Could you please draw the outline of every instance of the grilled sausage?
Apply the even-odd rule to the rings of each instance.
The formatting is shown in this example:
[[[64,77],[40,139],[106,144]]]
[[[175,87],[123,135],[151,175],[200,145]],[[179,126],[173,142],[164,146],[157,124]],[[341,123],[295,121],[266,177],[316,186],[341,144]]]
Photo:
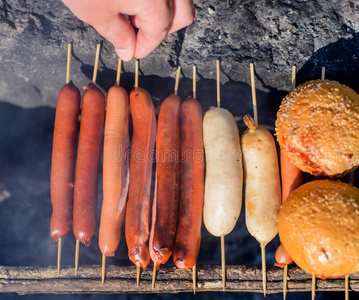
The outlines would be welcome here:
[[[98,171],[101,152],[105,106],[105,99],[103,94],[99,88],[94,84],[90,83],[83,96],[79,139],[75,177],[74,198],[74,205],[73,228],[76,239],[82,243],[88,246],[94,234],[96,227],[96,207],[97,197]]]
[[[53,240],[57,240],[67,234],[71,228],[73,215],[73,197],[74,175],[76,140],[79,110],[80,110],[81,96],[77,87],[70,80],[60,91],[58,97],[56,111],[53,141],[51,175],[51,201],[53,209],[50,225],[50,234]]]
[[[157,268],[162,264],[166,263],[172,254],[174,246],[178,214],[180,167],[180,120],[181,100],[179,96],[171,95],[164,100],[161,106],[158,119],[158,125],[156,153],[156,178],[155,197],[152,209],[152,220],[150,238],[150,255]]]
[[[150,255],[147,243],[149,236],[150,208],[151,199],[150,198],[152,169],[155,140],[156,140],[156,117],[154,108],[150,94],[144,89],[140,88],[136,88],[131,91],[130,98],[130,103],[133,126],[133,133],[130,164],[130,178],[129,197],[127,205],[125,228],[125,233],[129,256],[130,260],[137,266],[146,269],[150,261]]]
[[[202,111],[200,103],[195,99],[189,97],[182,103],[181,114],[181,185],[180,210],[173,259],[176,266],[181,269],[192,268],[196,263],[199,251],[201,238],[201,230],[204,194],[204,161],[203,144],[202,121]]]

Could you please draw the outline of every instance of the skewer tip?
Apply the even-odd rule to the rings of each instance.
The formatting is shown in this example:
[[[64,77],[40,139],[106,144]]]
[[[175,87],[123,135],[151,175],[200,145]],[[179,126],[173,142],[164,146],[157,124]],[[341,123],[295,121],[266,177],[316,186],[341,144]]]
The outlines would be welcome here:
[[[287,279],[288,269],[288,265],[285,265],[283,271],[283,299],[286,300],[287,288]]]
[[[345,275],[345,300],[349,300],[349,275]]]
[[[57,267],[58,275],[60,274],[61,262],[61,253],[62,241],[62,237],[60,237],[58,241],[58,252],[57,263]]]
[[[263,294],[265,298],[266,296],[266,284],[267,286],[266,277],[266,266],[265,249],[266,245],[261,243],[260,248],[261,246],[262,263],[262,272],[263,290]]]
[[[193,282],[193,292],[195,296],[196,292],[196,265],[194,265],[192,269],[193,273],[193,278],[192,276]]]
[[[139,287],[140,277],[140,266],[137,266],[136,269],[136,286]]]
[[[153,267],[153,271],[152,284],[152,292],[154,289],[156,277],[156,262],[155,262]]]
[[[222,274],[222,278],[223,292],[225,292],[226,282],[226,277],[225,260],[225,244],[224,235],[222,235],[221,238],[221,256]]]
[[[314,274],[312,274],[312,293],[311,291],[312,295],[312,300],[314,300],[316,295],[315,293],[316,287],[316,278]]]
[[[104,253],[102,256],[102,286],[104,286],[105,276],[106,260],[106,256]]]
[[[75,258],[75,276],[77,275],[78,271],[79,256],[79,252],[80,244],[79,240],[76,240]]]

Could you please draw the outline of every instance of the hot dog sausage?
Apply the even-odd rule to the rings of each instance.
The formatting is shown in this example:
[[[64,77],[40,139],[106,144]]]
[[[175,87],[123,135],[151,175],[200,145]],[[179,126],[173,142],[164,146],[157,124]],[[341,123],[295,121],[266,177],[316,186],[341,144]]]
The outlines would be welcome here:
[[[103,94],[99,88],[94,84],[90,83],[83,96],[79,139],[75,177],[74,198],[74,205],[73,228],[76,239],[85,245],[89,245],[96,228],[96,206],[97,198],[98,170],[101,152],[103,128],[105,108],[105,99]]]
[[[133,133],[130,164],[130,180],[129,197],[127,205],[125,228],[125,233],[129,256],[130,260],[137,266],[146,269],[150,261],[150,255],[147,243],[149,236],[150,208],[151,199],[150,198],[152,169],[155,140],[156,140],[156,117],[154,108],[150,94],[144,89],[140,88],[136,88],[131,91],[130,98],[130,103],[133,126]]]
[[[245,124],[250,128],[242,135],[241,145],[242,143],[244,165],[245,179],[246,222],[247,228],[251,235],[255,237],[262,247],[268,243],[275,237],[278,232],[278,218],[281,201],[281,192],[279,174],[278,160],[275,143],[273,137],[269,131],[263,128],[256,128],[253,119],[248,115],[244,117]]]
[[[181,269],[192,268],[196,263],[200,247],[202,216],[204,196],[204,167],[202,121],[202,111],[200,103],[194,98],[189,97],[182,103],[181,114],[181,185],[180,208],[179,220],[176,237],[173,259],[176,266]]]
[[[74,176],[75,157],[76,139],[78,123],[78,117],[80,109],[81,97],[80,93],[77,87],[70,81],[59,92],[56,111],[53,141],[51,176],[51,199],[53,210],[50,225],[50,234],[53,240],[57,240],[67,234],[71,228],[72,224],[73,210],[73,198]]]
[[[126,203],[129,181],[129,153],[128,149],[129,143],[129,104],[128,95],[124,88],[115,85],[108,91],[104,139],[103,168],[103,198],[99,234],[99,246],[103,255],[112,257],[117,249],[120,242],[121,234],[121,229],[125,213]]]
[[[206,160],[206,172],[203,217],[204,223],[208,231],[215,236],[223,236],[229,234],[234,228],[240,214],[242,202],[243,172],[242,165],[242,155],[238,128],[235,120],[233,116],[228,110],[221,108],[211,107],[204,116],[203,123],[203,132]]]
[[[172,254],[174,245],[178,215],[178,210],[180,175],[180,120],[181,100],[179,96],[171,95],[164,100],[161,106],[158,119],[158,125],[156,153],[156,180],[155,197],[152,209],[152,220],[150,238],[150,255],[157,268],[162,264],[166,263]]]

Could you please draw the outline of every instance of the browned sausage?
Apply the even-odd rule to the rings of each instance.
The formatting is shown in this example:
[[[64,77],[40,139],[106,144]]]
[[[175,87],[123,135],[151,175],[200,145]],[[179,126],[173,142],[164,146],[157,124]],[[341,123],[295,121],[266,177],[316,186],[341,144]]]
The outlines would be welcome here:
[[[96,210],[98,179],[98,171],[101,151],[105,108],[105,97],[99,88],[95,84],[90,83],[83,96],[77,159],[75,176],[74,199],[74,205],[73,228],[76,239],[82,243],[88,246],[94,234],[96,227]]]
[[[150,255],[147,243],[149,236],[150,208],[151,199],[150,198],[152,169],[155,140],[156,138],[156,117],[154,108],[150,94],[144,88],[136,88],[131,91],[130,98],[130,103],[133,126],[133,134],[131,150],[130,167],[130,180],[129,197],[127,206],[125,228],[125,233],[129,257],[132,262],[138,267],[146,269],[150,261]]]
[[[173,255],[173,259],[176,266],[181,269],[192,268],[196,263],[199,251],[201,238],[201,230],[204,194],[204,160],[203,147],[202,116],[202,111],[200,103],[195,99],[189,97],[182,103],[181,114],[181,187],[180,208],[179,221],[177,229],[175,246]]]
[[[75,159],[76,139],[81,98],[78,88],[70,80],[60,91],[58,97],[56,110],[54,131],[53,140],[52,158],[51,173],[51,201],[53,209],[50,225],[50,234],[53,240],[57,240],[67,234],[71,228],[72,224],[73,210],[74,165]]]
[[[180,171],[180,119],[181,101],[180,97],[173,95],[169,95],[164,101],[161,106],[158,119],[158,128],[156,140],[156,177],[155,198],[153,202],[152,215],[152,221],[150,237],[150,255],[157,268],[162,264],[166,263],[172,254],[174,246],[178,214],[179,189]]]

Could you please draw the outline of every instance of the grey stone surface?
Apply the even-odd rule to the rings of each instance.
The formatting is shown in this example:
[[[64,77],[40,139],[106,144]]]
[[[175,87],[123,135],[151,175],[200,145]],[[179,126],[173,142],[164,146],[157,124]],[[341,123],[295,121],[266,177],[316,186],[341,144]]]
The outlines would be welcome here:
[[[298,65],[298,83],[320,77],[321,66],[327,67],[327,77],[345,83],[359,92],[359,26],[358,1],[343,0],[339,1],[315,0],[311,1],[267,0],[195,0],[196,16],[194,23],[187,28],[171,35],[150,55],[140,62],[141,68],[140,85],[149,90],[158,109],[162,100],[173,90],[177,64],[182,66],[182,77],[180,83],[180,94],[183,99],[191,93],[192,64],[196,64],[198,68],[198,96],[204,111],[216,104],[215,61],[218,57],[221,61],[221,84],[222,106],[230,110],[235,116],[241,131],[245,130],[242,120],[243,114],[252,113],[249,73],[249,62],[255,62],[257,94],[260,124],[273,130],[275,116],[280,102],[290,88],[291,65]],[[102,46],[97,84],[106,92],[115,81],[117,58],[112,45],[107,42],[91,27],[78,20],[59,0],[3,0],[0,4],[0,176],[1,192],[0,213],[0,265],[55,265],[57,252],[52,246],[48,228],[51,212],[49,191],[52,135],[57,94],[65,82],[67,42],[73,42],[71,78],[78,87],[86,86],[92,78],[96,44],[100,42]],[[227,264],[261,264],[259,244],[250,236],[245,227],[244,208],[235,230],[226,238]],[[204,229],[198,264],[220,263],[220,242]],[[101,260],[96,234],[90,248],[82,247],[80,263],[100,264]],[[134,82],[134,61],[124,64],[121,82],[129,92]],[[73,264],[74,248],[74,238],[71,233],[64,239],[63,264]],[[124,238],[114,258],[108,262],[119,265],[130,265]],[[274,252],[279,243],[277,238],[267,246],[267,264],[274,264]],[[236,299],[238,294],[210,293],[199,296],[208,299],[217,298]],[[183,295],[156,295],[160,299],[193,298],[190,294]],[[66,296],[39,296],[27,296],[26,299],[62,299]],[[343,294],[319,294],[318,299],[338,299]],[[243,299],[263,299],[259,294],[240,294]],[[307,299],[311,296],[305,292],[289,296],[294,299]],[[101,205],[102,194],[100,173],[98,213]],[[134,298],[130,296],[103,296],[103,299]],[[97,299],[95,295],[73,297],[80,299]],[[1,295],[1,299],[18,299],[13,295]],[[283,295],[269,295],[267,299],[281,299]],[[137,298],[152,298],[146,295]]]

